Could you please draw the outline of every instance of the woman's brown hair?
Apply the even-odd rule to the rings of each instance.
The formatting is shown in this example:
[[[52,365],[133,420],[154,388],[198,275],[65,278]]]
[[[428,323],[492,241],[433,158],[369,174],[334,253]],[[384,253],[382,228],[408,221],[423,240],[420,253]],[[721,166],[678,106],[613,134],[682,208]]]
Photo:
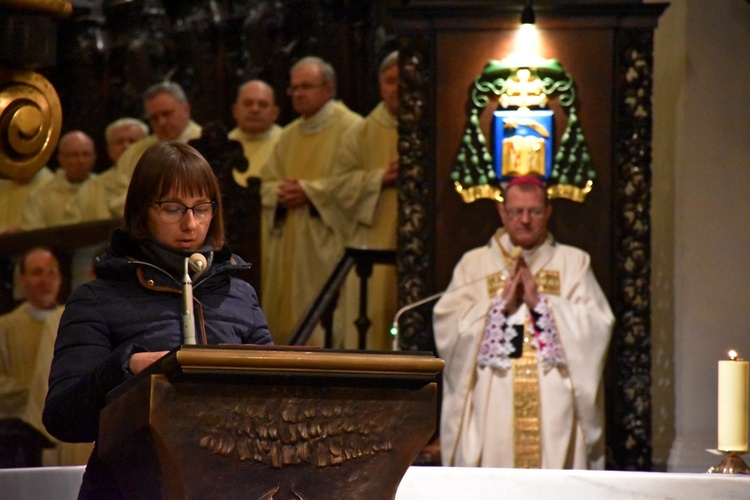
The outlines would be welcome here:
[[[164,141],[149,147],[142,155],[135,168],[129,186],[125,203],[123,229],[136,239],[144,239],[150,236],[148,228],[148,211],[155,201],[160,200],[172,190],[177,194],[183,196],[206,196],[217,205],[207,235],[207,242],[213,240],[214,249],[220,249],[224,244],[224,227],[221,190],[217,179],[211,167],[203,156],[191,146],[179,142]]]

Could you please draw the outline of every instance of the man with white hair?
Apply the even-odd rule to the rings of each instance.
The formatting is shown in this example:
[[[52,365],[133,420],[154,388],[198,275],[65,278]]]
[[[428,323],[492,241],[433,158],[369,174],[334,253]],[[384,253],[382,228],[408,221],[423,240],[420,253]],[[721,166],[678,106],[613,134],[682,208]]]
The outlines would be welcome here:
[[[114,166],[122,154],[133,144],[144,138],[148,135],[148,126],[140,120],[128,116],[114,121],[105,128],[105,136],[108,156],[112,162],[113,166],[85,183],[78,191],[68,206],[68,211],[74,213],[78,222],[109,219],[118,216],[111,205],[113,201],[118,199],[121,188],[117,175],[117,170]]]
[[[138,119],[130,117],[116,119],[105,128],[105,137],[108,155],[113,165],[117,162],[120,157],[131,145],[147,136],[149,132],[148,126],[142,121]]]
[[[284,128],[271,156],[261,170],[263,215],[270,230],[268,234],[268,260],[262,270],[263,277],[262,304],[275,342],[283,344],[330,274],[343,251],[339,228],[344,223],[345,215],[340,211],[331,197],[329,185],[337,152],[344,132],[363,118],[335,99],[336,77],[333,67],[318,57],[305,57],[291,67],[289,92],[293,107],[301,116]],[[310,340],[311,344],[322,345],[324,338],[319,328]]]

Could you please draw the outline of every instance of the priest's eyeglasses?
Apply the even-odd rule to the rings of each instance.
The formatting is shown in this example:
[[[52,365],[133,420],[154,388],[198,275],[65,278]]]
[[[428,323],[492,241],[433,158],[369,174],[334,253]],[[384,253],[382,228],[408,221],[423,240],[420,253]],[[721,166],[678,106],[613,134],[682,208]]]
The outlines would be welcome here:
[[[182,203],[173,201],[160,201],[152,200],[159,207],[157,214],[160,220],[164,223],[170,224],[175,223],[181,220],[188,210],[192,210],[195,220],[199,222],[207,222],[211,220],[216,210],[216,201],[201,202],[191,207],[189,207]]]

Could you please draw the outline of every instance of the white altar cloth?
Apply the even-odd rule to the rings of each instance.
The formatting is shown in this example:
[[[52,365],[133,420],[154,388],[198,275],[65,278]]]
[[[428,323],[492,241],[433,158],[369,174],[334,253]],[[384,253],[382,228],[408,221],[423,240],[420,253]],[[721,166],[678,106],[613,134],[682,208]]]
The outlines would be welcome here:
[[[575,499],[635,500],[648,499],[703,499],[712,500],[750,498],[750,476],[703,474],[605,471],[536,470],[476,468],[425,467],[412,466],[408,469],[396,493],[395,500],[483,500],[512,499],[516,500]],[[76,500],[84,466],[17,469],[0,469],[0,500]]]
[[[85,466],[70,466],[68,467],[48,467],[26,468],[0,469],[0,500],[76,500]]]
[[[549,470],[442,467],[420,467],[412,466],[407,471],[398,488],[395,500],[483,500],[512,499],[517,500],[604,499],[608,500],[633,499],[705,499],[710,500],[750,498],[750,475],[738,475],[574,470]]]

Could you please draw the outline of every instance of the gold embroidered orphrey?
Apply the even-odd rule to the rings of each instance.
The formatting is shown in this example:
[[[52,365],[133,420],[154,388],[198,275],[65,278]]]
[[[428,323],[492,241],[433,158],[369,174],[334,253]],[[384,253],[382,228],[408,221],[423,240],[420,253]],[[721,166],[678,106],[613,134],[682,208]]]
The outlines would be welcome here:
[[[528,317],[524,329],[523,350],[520,358],[512,359],[514,431],[514,468],[541,468],[541,441],[540,402],[537,352],[533,347],[528,334],[531,327]],[[535,276],[535,280],[539,288],[539,293],[560,296],[560,272],[556,270],[540,270]],[[508,276],[504,271],[488,276],[487,281],[488,295],[493,298],[501,294]]]
[[[538,370],[538,361],[536,355],[536,350],[532,346],[528,333],[530,324],[524,326],[524,346],[520,358],[512,359],[514,429],[514,468],[541,468],[541,415]]]
[[[540,270],[535,276],[535,280],[539,288],[539,293],[558,296],[560,295],[560,274],[558,270]],[[487,276],[487,289],[489,297],[492,298],[501,294],[508,276],[504,271]]]

